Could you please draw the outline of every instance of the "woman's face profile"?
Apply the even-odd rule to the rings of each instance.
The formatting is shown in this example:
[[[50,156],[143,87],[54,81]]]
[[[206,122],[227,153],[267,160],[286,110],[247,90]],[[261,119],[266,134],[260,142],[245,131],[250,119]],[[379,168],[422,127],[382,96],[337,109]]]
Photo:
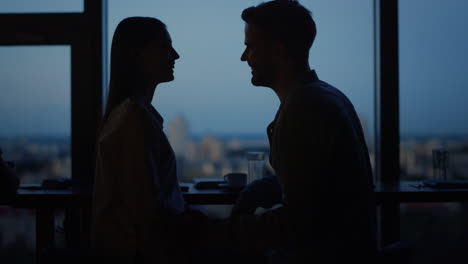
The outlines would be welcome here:
[[[174,70],[175,62],[179,57],[179,55],[173,47],[171,39],[169,34],[167,30],[161,39],[150,42],[146,47],[142,49],[141,57],[142,61],[142,69],[146,76],[153,79],[159,83],[168,82],[174,80]]]

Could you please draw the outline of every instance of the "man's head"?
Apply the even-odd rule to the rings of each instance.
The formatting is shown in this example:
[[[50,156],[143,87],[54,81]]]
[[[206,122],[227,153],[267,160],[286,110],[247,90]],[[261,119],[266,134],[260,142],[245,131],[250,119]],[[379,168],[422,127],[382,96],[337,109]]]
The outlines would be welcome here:
[[[288,63],[293,67],[303,68],[308,65],[309,50],[312,45],[316,35],[316,27],[310,12],[297,1],[293,0],[274,0],[256,6],[245,9],[242,14],[242,19],[246,22],[245,33],[245,40],[246,48],[241,57],[241,61],[247,61],[252,70],[252,84],[259,86],[270,86],[280,63]]]

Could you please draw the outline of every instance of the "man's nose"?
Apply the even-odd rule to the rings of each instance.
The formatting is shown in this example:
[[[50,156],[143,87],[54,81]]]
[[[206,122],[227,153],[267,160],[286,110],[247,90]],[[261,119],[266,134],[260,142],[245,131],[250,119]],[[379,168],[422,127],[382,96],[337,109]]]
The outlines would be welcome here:
[[[240,61],[246,61],[247,59],[246,52],[245,50],[242,54],[240,59],[242,60]]]

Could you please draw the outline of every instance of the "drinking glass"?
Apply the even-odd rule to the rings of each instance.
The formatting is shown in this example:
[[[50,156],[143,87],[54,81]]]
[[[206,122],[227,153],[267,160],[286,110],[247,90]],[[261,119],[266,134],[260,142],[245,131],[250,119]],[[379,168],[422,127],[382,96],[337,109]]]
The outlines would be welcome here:
[[[264,164],[265,166],[264,157],[265,156],[264,152],[248,152],[247,155],[248,167],[248,171],[247,184],[248,184],[254,181],[263,177],[264,173]]]
[[[433,165],[434,179],[441,180],[447,180],[447,172],[449,164],[449,154],[447,150],[443,148],[439,148],[437,149],[433,149],[432,151]]]

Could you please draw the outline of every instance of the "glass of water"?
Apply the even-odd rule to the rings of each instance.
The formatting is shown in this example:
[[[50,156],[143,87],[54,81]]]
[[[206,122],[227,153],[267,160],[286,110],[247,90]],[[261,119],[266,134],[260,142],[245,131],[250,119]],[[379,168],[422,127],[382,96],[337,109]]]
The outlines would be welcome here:
[[[447,180],[447,174],[449,163],[449,155],[448,151],[444,148],[440,148],[432,150],[433,166],[434,179],[441,180]]]
[[[263,177],[264,173],[264,164],[265,166],[264,159],[265,155],[264,152],[248,152],[247,155],[248,167],[248,171],[247,184],[248,184],[254,181]]]

